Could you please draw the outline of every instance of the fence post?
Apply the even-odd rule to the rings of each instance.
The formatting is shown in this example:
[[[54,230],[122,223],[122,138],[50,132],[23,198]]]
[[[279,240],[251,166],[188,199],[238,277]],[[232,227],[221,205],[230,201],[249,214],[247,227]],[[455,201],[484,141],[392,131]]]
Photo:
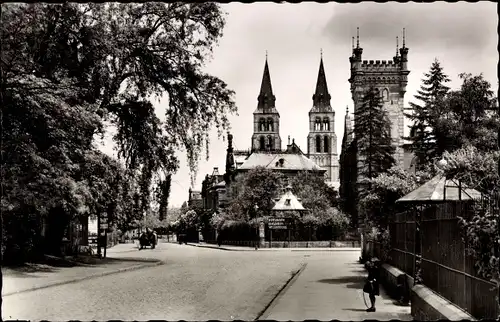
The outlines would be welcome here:
[[[415,227],[416,225],[415,232],[415,247],[414,245],[415,251],[415,264],[414,281],[414,285],[421,284],[422,282],[422,270],[421,266],[422,258],[421,253],[422,255],[421,244],[421,222],[420,224],[421,216],[421,211],[417,210],[415,216]]]

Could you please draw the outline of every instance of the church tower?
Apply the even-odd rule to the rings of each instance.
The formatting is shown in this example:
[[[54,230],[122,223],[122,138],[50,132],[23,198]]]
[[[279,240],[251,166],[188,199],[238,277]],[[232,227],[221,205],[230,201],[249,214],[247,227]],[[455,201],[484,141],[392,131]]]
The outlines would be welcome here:
[[[389,118],[391,122],[391,128],[390,132],[393,143],[396,148],[395,159],[397,164],[403,165],[404,161],[404,157],[403,142],[402,138],[404,129],[404,96],[406,91],[407,81],[407,77],[410,72],[407,67],[408,55],[408,48],[405,47],[405,31],[403,28],[403,45],[400,50],[397,42],[396,51],[396,55],[390,61],[382,60],[371,61],[362,60],[363,49],[359,45],[359,29],[358,27],[356,48],[354,45],[354,36],[353,39],[353,49],[352,56],[349,58],[351,67],[351,76],[349,80],[351,84],[351,91],[354,104],[354,112],[356,113],[361,106],[363,97],[367,90],[371,87],[379,89],[383,99],[383,107],[388,113]]]
[[[335,113],[332,108],[330,103],[331,97],[328,91],[325,73],[323,64],[322,55],[321,56],[318,76],[315,93],[313,96],[313,106],[309,112],[309,132],[307,141],[308,143],[308,157],[323,169],[327,170],[325,174],[327,182],[339,182],[339,168],[337,150],[337,138],[334,129],[334,124]]]
[[[275,97],[272,90],[271,81],[267,59],[267,53],[266,58],[263,77],[261,85],[260,93],[258,97],[258,105],[253,114],[254,118],[254,132],[252,136],[252,151],[281,151],[281,139],[279,133],[279,123],[280,117],[275,105]]]

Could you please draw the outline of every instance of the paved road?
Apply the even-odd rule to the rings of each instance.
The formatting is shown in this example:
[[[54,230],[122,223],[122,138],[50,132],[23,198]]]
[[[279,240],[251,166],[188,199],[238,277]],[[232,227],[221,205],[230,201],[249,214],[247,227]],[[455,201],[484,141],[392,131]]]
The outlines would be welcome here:
[[[277,256],[273,253],[231,252],[173,244],[160,244],[158,249],[114,254],[113,257],[129,257],[146,256],[164,259],[166,264],[150,268],[127,272],[5,297],[3,301],[3,319],[50,320],[109,320],[113,319],[134,320],[164,319],[169,320],[231,320],[235,319],[252,320],[256,318],[290,277],[292,271],[297,270],[302,262],[304,256]]]
[[[156,250],[129,251],[110,253],[111,257],[136,257],[140,256],[165,260],[164,265],[127,272],[5,297],[3,301],[3,319],[56,320],[154,320],[253,320],[263,313],[260,318],[282,320],[329,319],[352,320],[375,319],[409,319],[408,308],[393,309],[389,300],[379,300],[380,306],[375,314],[366,313],[359,291],[362,276],[366,274],[356,260],[360,251],[253,251],[227,251],[173,244],[160,244]],[[264,310],[281,288],[291,278],[291,273],[305,264],[305,268],[264,313]]]
[[[269,309],[263,314],[262,319],[283,321],[290,320],[296,321],[305,320],[319,320],[323,321],[335,319],[343,321],[381,320],[412,320],[409,307],[395,305],[393,300],[381,289],[381,296],[377,297],[376,304],[377,312],[365,312],[366,308],[363,298],[362,290],[367,274],[366,270],[356,260],[360,252],[340,251],[333,256],[325,254],[319,255],[310,255],[307,265],[277,299]],[[366,295],[367,304],[370,300]]]

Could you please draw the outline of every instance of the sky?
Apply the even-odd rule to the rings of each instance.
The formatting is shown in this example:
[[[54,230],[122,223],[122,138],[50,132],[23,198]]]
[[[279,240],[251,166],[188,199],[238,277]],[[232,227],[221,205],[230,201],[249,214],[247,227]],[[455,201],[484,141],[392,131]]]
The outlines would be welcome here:
[[[280,114],[280,134],[282,141],[282,149],[286,147],[288,135],[306,152],[306,140],[308,133],[308,113],[311,107],[319,66],[321,49],[332,106],[335,112],[335,130],[337,137],[337,153],[340,154],[346,105],[352,113],[353,107],[349,84],[350,70],[349,58],[352,52],[351,38],[356,35],[356,28],[360,27],[360,45],[363,49],[363,60],[391,60],[396,51],[396,35],[401,47],[402,29],[406,27],[406,45],[409,49],[408,66],[410,71],[405,99],[405,107],[413,99],[424,75],[429,69],[434,59],[438,59],[451,80],[448,84],[453,90],[460,87],[459,73],[483,74],[496,91],[498,87],[497,66],[499,60],[497,47],[498,39],[497,32],[498,18],[496,4],[492,2],[467,3],[463,2],[455,3],[440,2],[428,3],[384,3],[364,2],[356,4],[320,3],[279,4],[270,2],[249,4],[233,3],[221,5],[227,13],[225,29],[206,71],[226,82],[234,90],[238,114],[229,116],[235,149],[249,149],[253,130],[253,112],[256,108],[267,50],[269,68],[277,109]],[[219,167],[219,173],[224,173],[227,142],[222,138],[218,138],[215,129],[211,133],[209,160],[203,155],[199,161],[199,168],[193,190],[201,190],[201,184],[206,174],[211,174],[214,167]],[[169,206],[178,207],[187,199],[191,181],[185,151],[179,151],[180,167],[177,173],[173,176]],[[115,155],[110,135],[104,141],[101,149],[108,154]],[[166,100],[161,100],[155,107],[158,116],[164,115]],[[409,133],[406,127],[409,123],[405,121],[405,134]]]

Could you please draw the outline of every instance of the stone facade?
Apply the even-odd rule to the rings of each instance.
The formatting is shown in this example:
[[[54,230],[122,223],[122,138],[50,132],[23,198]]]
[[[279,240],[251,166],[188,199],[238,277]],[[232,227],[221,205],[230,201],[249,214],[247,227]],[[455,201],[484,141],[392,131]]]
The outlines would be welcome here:
[[[393,59],[388,61],[384,60],[362,60],[363,49],[359,47],[359,35],[358,38],[357,47],[353,49],[353,53],[350,58],[351,72],[350,80],[352,97],[354,104],[354,112],[356,113],[361,106],[363,97],[366,92],[370,87],[374,87],[378,89],[382,95],[384,104],[384,108],[388,113],[389,118],[391,122],[391,135],[393,143],[396,148],[395,157],[397,164],[404,165],[404,157],[403,142],[402,138],[404,134],[404,96],[406,91],[407,81],[407,77],[410,72],[407,65],[408,57],[408,50],[405,46],[404,37],[403,40],[403,47],[396,51],[396,55]]]
[[[326,182],[337,182],[339,179],[339,167],[337,151],[337,138],[335,132],[335,113],[330,105],[331,97],[328,90],[322,57],[321,57],[315,94],[313,96],[313,106],[309,112],[309,132],[307,140],[308,144],[307,149],[307,154],[310,159],[322,168],[326,170],[325,176]]]
[[[280,128],[279,126],[280,116],[275,106],[276,97],[273,94],[268,64],[266,59],[263,77],[259,96],[258,97],[258,105],[253,114],[254,130],[251,143],[251,151],[281,151],[281,140],[279,132]]]

